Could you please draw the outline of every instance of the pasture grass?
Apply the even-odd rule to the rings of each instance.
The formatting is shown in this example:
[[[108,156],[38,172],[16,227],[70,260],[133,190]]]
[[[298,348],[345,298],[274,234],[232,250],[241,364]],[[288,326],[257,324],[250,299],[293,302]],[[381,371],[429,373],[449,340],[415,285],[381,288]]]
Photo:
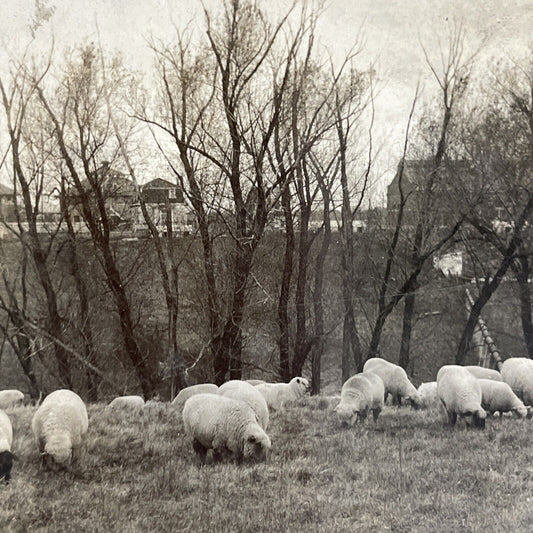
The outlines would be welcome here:
[[[532,420],[488,419],[486,431],[447,426],[442,413],[387,406],[376,425],[370,419],[354,429],[342,429],[325,399],[305,398],[288,406],[284,412],[272,414],[268,432],[274,445],[267,463],[241,466],[231,463],[200,465],[194,456],[190,440],[185,436],[180,416],[167,404],[155,405],[146,410],[111,412],[102,405],[89,406],[89,430],[81,465],[73,471],[51,472],[41,468],[29,425],[36,407],[20,407],[9,410],[15,433],[13,449],[17,456],[10,485],[0,486],[0,531],[5,532],[286,532],[533,532],[533,463]]]

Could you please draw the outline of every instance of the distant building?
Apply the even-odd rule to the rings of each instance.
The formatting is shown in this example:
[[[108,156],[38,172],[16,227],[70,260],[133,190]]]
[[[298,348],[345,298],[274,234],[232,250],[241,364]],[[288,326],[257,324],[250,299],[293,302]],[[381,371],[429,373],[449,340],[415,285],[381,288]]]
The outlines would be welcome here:
[[[8,231],[5,225],[16,221],[16,211],[14,195],[14,191],[6,186],[0,184],[0,238],[6,237]]]
[[[160,233],[166,233],[171,226],[173,234],[187,234],[192,233],[194,226],[194,218],[192,214],[185,203],[183,192],[177,185],[161,178],[157,178],[141,186],[141,197],[145,204],[150,217]],[[137,212],[135,230],[145,230],[147,227],[139,202],[135,206]]]

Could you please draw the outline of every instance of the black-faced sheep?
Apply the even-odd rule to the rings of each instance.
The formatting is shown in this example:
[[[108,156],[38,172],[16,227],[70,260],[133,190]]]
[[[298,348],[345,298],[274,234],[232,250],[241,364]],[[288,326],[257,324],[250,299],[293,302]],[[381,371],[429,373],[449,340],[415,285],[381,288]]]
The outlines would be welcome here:
[[[505,360],[501,369],[501,374],[504,381],[509,384],[513,391],[523,402],[527,406],[533,406],[533,360],[523,357],[515,357]]]
[[[481,428],[485,428],[486,411],[481,407],[482,399],[482,393],[480,384],[478,379],[462,366],[454,365],[446,365],[441,368],[437,375],[437,393],[447,413],[451,425],[456,424],[457,416],[464,417],[471,417],[475,426]]]
[[[288,401],[296,400],[304,395],[310,390],[310,386],[308,380],[302,377],[295,377],[288,383],[265,383],[257,385],[256,389],[260,391],[266,399],[268,407],[274,410],[278,410],[282,409],[284,404]]]
[[[271,440],[258,423],[254,412],[246,403],[216,394],[197,394],[187,400],[183,409],[183,419],[186,432],[193,440],[193,447],[197,455],[204,461],[209,448],[213,450],[215,459],[219,459],[227,455],[231,455],[239,462],[246,460],[264,460],[271,447]]]
[[[230,398],[243,401],[249,405],[256,415],[259,425],[266,431],[269,421],[269,414],[267,402],[262,394],[252,385],[244,381],[236,380],[232,380],[222,384],[218,390],[218,394]]]
[[[79,461],[80,457],[82,444],[88,428],[88,419],[86,407],[82,399],[75,393],[69,390],[61,389],[53,392],[47,396],[34,415],[31,424],[33,434],[44,464],[51,467],[58,466],[66,467]]]
[[[402,399],[408,401],[413,407],[417,408],[420,404],[420,400],[417,389],[411,383],[404,369],[400,366],[380,358],[370,358],[365,363],[362,371],[371,371],[377,374],[383,381],[385,388],[385,400],[388,393],[392,396],[394,403],[401,405]]]
[[[0,410],[0,480],[4,480],[5,482],[9,482],[13,463],[13,455],[11,451],[13,436],[12,426],[8,416],[5,412]]]

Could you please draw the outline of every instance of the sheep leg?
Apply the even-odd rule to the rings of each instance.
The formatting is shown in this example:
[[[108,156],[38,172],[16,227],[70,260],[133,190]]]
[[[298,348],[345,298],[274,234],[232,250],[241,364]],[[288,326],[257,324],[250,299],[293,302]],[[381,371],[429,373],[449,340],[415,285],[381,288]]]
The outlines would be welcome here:
[[[456,424],[457,420],[457,413],[453,412],[451,412],[447,410],[447,413],[449,421],[451,426],[453,426]]]
[[[202,462],[205,462],[207,454],[207,450],[208,450],[201,442],[194,438],[193,443],[193,448],[195,452]]]
[[[374,422],[377,422],[379,416],[381,412],[381,408],[375,408],[377,409],[373,409],[372,411]]]

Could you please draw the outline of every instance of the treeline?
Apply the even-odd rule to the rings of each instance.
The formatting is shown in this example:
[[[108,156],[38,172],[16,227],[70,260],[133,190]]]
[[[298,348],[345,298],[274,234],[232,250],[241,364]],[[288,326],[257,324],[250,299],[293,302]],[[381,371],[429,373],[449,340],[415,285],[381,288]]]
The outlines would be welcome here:
[[[200,34],[178,29],[172,43],[151,42],[156,67],[143,84],[121,62],[94,45],[78,47],[60,61],[53,55],[37,58],[28,52],[1,75],[3,174],[15,190],[17,223],[9,228],[21,245],[4,248],[0,329],[18,357],[35,398],[43,386],[34,369],[46,374],[48,383],[81,390],[93,401],[104,387],[121,393],[131,383],[118,383],[114,376],[133,374],[145,397],[152,397],[160,386],[162,365],[171,377],[171,395],[184,386],[198,367],[208,365],[215,384],[242,377],[245,365],[255,364],[242,356],[251,327],[263,303],[276,318],[268,336],[278,349],[268,368],[284,381],[298,374],[310,363],[313,392],[320,391],[321,361],[330,335],[342,331],[342,380],[361,368],[367,358],[379,354],[386,321],[403,304],[399,362],[408,367],[417,296],[429,279],[433,258],[458,247],[469,257],[479,287],[457,347],[456,362],[463,362],[481,311],[509,272],[516,278],[524,339],[528,354],[533,356],[533,332],[530,297],[531,160],[533,145],[533,117],[531,63],[501,69],[480,82],[475,76],[475,56],[465,55],[462,29],[455,29],[436,64],[425,54],[438,91],[425,113],[417,113],[418,95],[415,89],[411,114],[405,118],[405,140],[395,180],[396,200],[384,216],[369,208],[376,151],[373,130],[378,72],[358,67],[358,54],[348,55],[339,65],[316,45],[319,11],[296,5],[275,21],[255,3],[227,0],[218,14],[205,11],[205,31]],[[171,171],[195,217],[197,233],[189,239],[175,239],[170,225],[162,235],[139,194],[140,207],[151,237],[140,246],[113,241],[105,162],[123,171],[137,188],[147,173],[146,159],[157,160]],[[45,195],[56,197],[62,217],[44,239],[36,228]],[[266,229],[274,217],[282,223],[275,247]],[[353,221],[365,217],[365,233],[357,234]],[[80,215],[86,231],[80,233],[73,220]],[[324,214],[320,226],[310,222],[316,212]],[[423,161],[414,172],[409,161]]]

